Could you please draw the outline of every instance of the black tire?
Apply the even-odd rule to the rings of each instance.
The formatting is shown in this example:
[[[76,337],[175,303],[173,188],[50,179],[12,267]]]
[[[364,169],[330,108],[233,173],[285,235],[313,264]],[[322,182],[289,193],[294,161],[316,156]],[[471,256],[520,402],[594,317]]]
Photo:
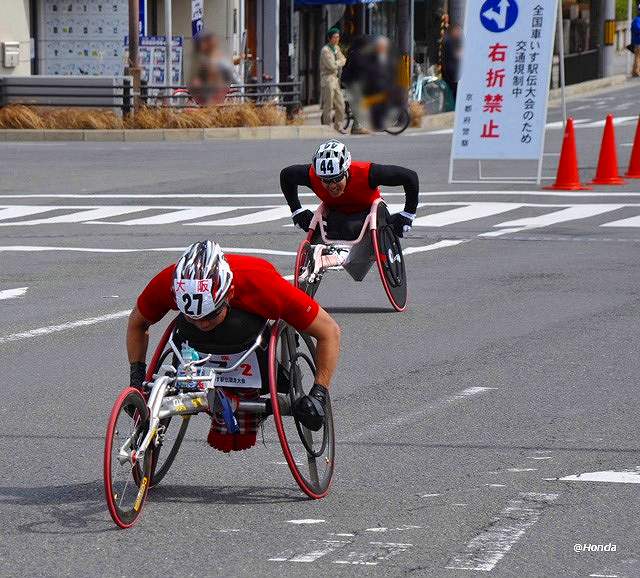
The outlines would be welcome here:
[[[385,124],[384,131],[392,135],[399,135],[407,129],[410,123],[410,115],[408,109],[403,106],[391,106],[387,112],[385,119]]]
[[[348,131],[350,128],[352,121],[354,120],[350,105],[348,101],[345,101],[345,118],[343,122],[343,130]]]
[[[440,85],[436,82],[428,82],[424,84],[423,89],[422,103],[426,114],[438,114],[444,112],[446,107],[446,94]]]
[[[395,311],[405,311],[407,300],[407,283],[405,262],[400,241],[389,223],[389,213],[385,204],[381,202],[378,206],[377,215],[377,228],[371,231],[376,260],[383,285],[388,298]]]
[[[160,420],[159,431],[159,443],[153,450],[153,472],[151,480],[151,487],[157,486],[166,475],[171,467],[176,457],[186,433],[190,420],[190,416],[174,416]],[[153,373],[157,373],[162,365],[173,353],[172,349],[168,349],[162,354]]]

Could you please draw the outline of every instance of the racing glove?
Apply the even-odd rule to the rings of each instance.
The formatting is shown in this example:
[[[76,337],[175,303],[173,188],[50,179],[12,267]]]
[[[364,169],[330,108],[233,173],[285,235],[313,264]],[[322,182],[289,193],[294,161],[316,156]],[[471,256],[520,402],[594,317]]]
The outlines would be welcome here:
[[[324,386],[315,383],[308,395],[303,396],[295,401],[292,410],[294,416],[303,426],[312,431],[318,431],[323,427],[325,418],[325,409],[328,392]]]
[[[311,210],[306,209],[300,209],[292,214],[292,219],[295,225],[301,229],[306,232],[309,230],[310,225],[313,218],[314,214]]]
[[[146,363],[142,362],[134,362],[130,364],[130,387],[132,387],[141,390],[143,389],[143,384],[145,380],[146,372]]]
[[[409,233],[411,230],[413,221],[417,215],[402,211],[404,212],[397,213],[390,216],[389,222],[393,229],[395,234],[399,237],[403,237],[405,233]]]

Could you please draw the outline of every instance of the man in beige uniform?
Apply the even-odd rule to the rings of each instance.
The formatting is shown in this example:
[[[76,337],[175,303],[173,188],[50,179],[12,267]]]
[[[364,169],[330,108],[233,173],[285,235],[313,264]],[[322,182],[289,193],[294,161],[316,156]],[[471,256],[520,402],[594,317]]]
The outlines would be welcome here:
[[[328,125],[332,123],[331,114],[334,110],[333,125],[339,132],[343,132],[342,127],[345,115],[345,105],[339,79],[341,68],[346,64],[346,59],[339,46],[340,34],[338,28],[330,28],[327,34],[327,43],[322,49],[320,55],[322,125]]]

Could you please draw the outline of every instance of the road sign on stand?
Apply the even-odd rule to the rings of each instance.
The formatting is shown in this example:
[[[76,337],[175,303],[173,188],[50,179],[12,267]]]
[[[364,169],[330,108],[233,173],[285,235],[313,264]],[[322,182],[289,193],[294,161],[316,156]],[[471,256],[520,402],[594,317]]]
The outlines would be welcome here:
[[[479,176],[473,183],[512,179],[516,182],[540,181],[557,13],[557,0],[486,0],[482,2],[467,2],[465,23],[465,47],[463,55],[462,72],[457,95],[454,135],[452,145],[449,182],[464,182],[454,180],[454,162],[458,160],[478,160]],[[518,160],[538,162],[536,175],[530,177],[512,176],[482,177],[482,160]]]

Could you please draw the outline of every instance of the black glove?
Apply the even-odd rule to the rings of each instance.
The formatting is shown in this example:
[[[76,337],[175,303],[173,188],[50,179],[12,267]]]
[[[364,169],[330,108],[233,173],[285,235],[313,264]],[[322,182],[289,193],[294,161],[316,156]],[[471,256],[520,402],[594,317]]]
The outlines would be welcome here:
[[[328,393],[326,388],[318,384],[314,384],[308,395],[303,396],[295,401],[292,410],[295,417],[303,426],[312,431],[318,431],[324,426],[326,401]]]
[[[310,225],[313,218],[314,214],[311,210],[304,210],[292,216],[293,223],[301,229],[306,232],[309,230]]]
[[[397,236],[402,238],[405,235],[403,234],[411,231],[414,215],[410,215],[410,213],[402,212],[391,215],[389,219],[389,223],[392,227],[394,232]]]
[[[130,364],[130,386],[137,389],[142,390],[145,379],[146,373],[146,363],[142,362],[134,362]]]

